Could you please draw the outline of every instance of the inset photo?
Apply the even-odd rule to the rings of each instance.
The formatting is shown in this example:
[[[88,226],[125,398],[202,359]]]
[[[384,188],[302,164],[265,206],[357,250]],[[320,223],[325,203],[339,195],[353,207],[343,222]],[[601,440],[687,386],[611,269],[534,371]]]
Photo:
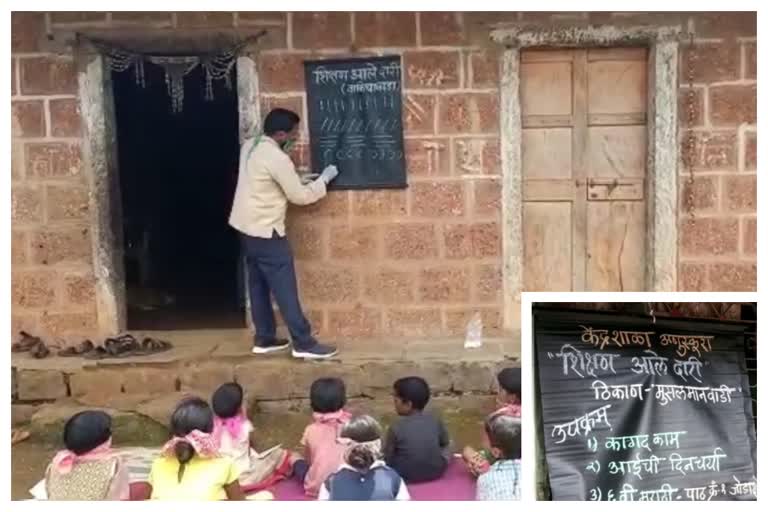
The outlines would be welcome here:
[[[642,501],[748,501],[757,499],[756,476],[756,350],[757,302],[643,302],[563,303],[533,302],[532,309],[533,410],[536,424],[537,500]]]

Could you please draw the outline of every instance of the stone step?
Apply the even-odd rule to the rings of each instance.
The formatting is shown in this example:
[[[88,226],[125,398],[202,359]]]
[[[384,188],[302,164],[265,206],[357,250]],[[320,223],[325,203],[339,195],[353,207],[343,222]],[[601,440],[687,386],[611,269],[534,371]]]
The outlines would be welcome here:
[[[24,354],[12,354],[13,398],[15,404],[71,398],[87,406],[127,408],[151,401],[152,397],[176,393],[196,394],[207,398],[220,383],[235,380],[245,387],[249,403],[307,399],[311,381],[321,377],[336,376],[344,379],[349,397],[389,398],[393,381],[403,376],[418,375],[426,378],[435,394],[456,393],[494,393],[495,375],[503,366],[519,366],[519,338],[503,339],[486,339],[479,349],[464,349],[462,339],[396,340],[366,341],[362,343],[347,342],[340,347],[340,355],[332,360],[316,362],[291,359],[287,352],[266,356],[250,355],[250,334],[244,330],[135,333],[137,337],[148,335],[171,341],[175,349],[150,356],[93,361],[81,358],[64,358],[53,356],[39,361]]]
[[[87,409],[100,409],[113,417],[113,440],[116,445],[159,446],[168,439],[167,423],[171,413],[177,402],[183,397],[184,393],[171,393],[131,405],[115,405],[111,407],[96,407],[85,405],[72,398],[61,399],[51,403],[34,406],[34,412],[26,425],[32,435],[33,442],[51,446],[60,446],[64,424],[72,415]],[[257,433],[255,440],[259,449],[265,449],[278,444],[298,450],[302,431],[311,417],[311,410],[307,401],[267,401],[268,406],[249,409],[249,414]],[[478,441],[481,435],[483,418],[494,406],[494,397],[488,395],[434,396],[426,409],[443,418],[450,434],[457,446]],[[346,409],[353,413],[365,413],[376,417],[385,428],[397,418],[391,399],[369,399],[357,398],[349,400]]]
[[[168,439],[168,431],[166,426],[149,417],[134,411],[126,411],[109,408],[99,408],[112,416],[113,442],[121,444],[141,443],[150,446],[160,445]],[[78,403],[70,399],[64,399],[53,403],[41,405],[33,415],[29,424],[29,429],[32,439],[36,442],[52,445],[60,445],[64,426],[67,420],[78,412],[93,408]]]

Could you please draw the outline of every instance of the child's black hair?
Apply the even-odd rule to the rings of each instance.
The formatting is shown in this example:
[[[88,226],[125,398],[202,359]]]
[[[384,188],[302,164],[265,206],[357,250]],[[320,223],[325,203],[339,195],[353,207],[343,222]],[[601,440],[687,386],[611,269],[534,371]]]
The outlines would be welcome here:
[[[399,379],[393,385],[395,395],[404,402],[410,402],[413,408],[417,410],[423,410],[429,401],[430,397],[430,389],[428,384],[422,377],[413,376]]]
[[[341,430],[340,437],[344,438],[348,438],[358,443],[364,443],[374,441],[381,438],[382,432],[380,424],[372,417],[368,415],[358,415],[350,419]],[[347,463],[359,471],[367,471],[380,455],[369,449],[359,446],[355,446],[350,451],[346,458]]]
[[[310,389],[310,402],[312,410],[317,413],[329,413],[341,410],[346,404],[346,388],[343,380],[336,378],[320,378],[313,382]]]
[[[63,441],[66,448],[77,455],[81,455],[87,453],[105,443],[112,435],[112,419],[108,414],[101,411],[88,410],[76,414],[69,419],[64,426],[63,435]]]
[[[241,411],[243,399],[243,390],[241,386],[233,381],[222,385],[213,393],[211,401],[212,407],[214,414],[220,418],[229,418],[237,416]]]
[[[485,429],[489,439],[491,446],[500,450],[502,454],[502,459],[508,460],[521,459],[521,419],[506,415],[500,415],[485,421]]]
[[[177,437],[183,437],[195,430],[205,433],[210,433],[213,431],[214,419],[213,413],[207,402],[197,397],[191,397],[183,400],[178,404],[171,417],[170,424],[170,428],[172,436]],[[195,456],[195,451],[191,444],[185,441],[182,441],[176,444],[175,450],[175,454],[179,462],[178,481],[181,482],[184,472],[186,464]]]
[[[510,394],[515,394],[519,396],[521,392],[521,373],[520,368],[510,368],[503,368],[497,375],[497,380],[501,388],[506,392]]]

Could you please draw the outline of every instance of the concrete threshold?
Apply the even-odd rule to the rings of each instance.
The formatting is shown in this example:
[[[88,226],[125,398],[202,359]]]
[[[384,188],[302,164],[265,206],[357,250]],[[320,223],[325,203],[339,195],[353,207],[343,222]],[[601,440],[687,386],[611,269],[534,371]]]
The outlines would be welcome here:
[[[374,399],[390,396],[393,381],[403,376],[418,375],[426,378],[435,394],[494,393],[496,372],[503,366],[519,366],[519,336],[485,339],[481,348],[465,349],[461,338],[404,339],[400,338],[348,340],[339,343],[340,355],[328,361],[306,361],[293,359],[288,351],[257,356],[250,353],[251,335],[246,329],[227,330],[139,332],[133,334],[140,339],[147,335],[170,341],[174,344],[173,350],[149,356],[96,360],[53,356],[38,361],[27,354],[12,354],[12,399],[16,404],[47,402],[70,398],[86,406],[127,406],[144,402],[159,395],[192,393],[207,397],[221,383],[234,380],[242,384],[251,402],[307,399],[311,381],[321,377],[340,377],[346,382],[348,396]]]
[[[75,372],[82,369],[143,365],[163,365],[219,360],[261,360],[272,363],[292,360],[288,351],[265,356],[255,356],[250,353],[252,333],[246,329],[218,329],[212,330],[169,331],[140,331],[131,333],[140,340],[147,336],[170,341],[175,348],[162,353],[145,356],[91,360],[80,357],[59,357],[54,354],[44,359],[35,359],[25,353],[12,354],[12,367],[18,370],[58,370],[64,372]],[[484,338],[482,347],[465,350],[462,338],[402,338],[346,339],[337,343],[340,351],[338,356],[326,362],[391,361],[437,360],[453,362],[472,361],[497,361],[506,360],[519,361],[520,353],[519,332],[506,337]]]

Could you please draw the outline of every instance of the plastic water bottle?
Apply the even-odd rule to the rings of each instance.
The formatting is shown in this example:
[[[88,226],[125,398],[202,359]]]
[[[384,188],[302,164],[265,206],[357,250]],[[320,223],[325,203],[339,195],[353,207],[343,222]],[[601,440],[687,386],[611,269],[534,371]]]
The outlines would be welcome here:
[[[464,346],[464,348],[478,348],[482,346],[482,332],[483,326],[480,312],[475,312],[467,325],[466,336]]]

